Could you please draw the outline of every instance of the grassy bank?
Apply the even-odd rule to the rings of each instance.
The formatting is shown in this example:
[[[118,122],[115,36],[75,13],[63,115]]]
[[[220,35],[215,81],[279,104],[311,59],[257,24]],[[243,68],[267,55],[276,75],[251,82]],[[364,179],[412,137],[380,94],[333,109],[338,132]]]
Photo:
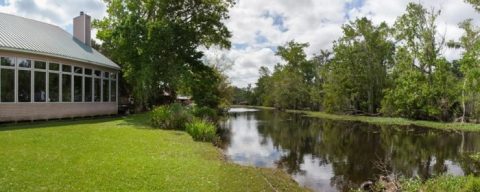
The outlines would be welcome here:
[[[281,171],[240,166],[225,161],[221,151],[210,143],[194,142],[190,136],[185,132],[150,129],[145,123],[147,119],[145,115],[137,115],[126,118],[110,118],[91,120],[83,120],[15,125],[0,125],[0,191],[305,191],[287,175]]]
[[[480,192],[480,178],[471,176],[460,177],[448,176],[441,176],[437,178],[431,179],[423,183],[416,179],[406,181],[402,182],[402,191],[407,192],[419,192],[417,191],[426,192]]]
[[[331,114],[323,112],[319,112],[298,110],[287,110],[287,112],[298,113],[303,113],[311,117],[316,117],[320,118],[336,120],[353,121],[357,121],[381,125],[412,125],[425,127],[445,130],[468,131],[473,131],[480,132],[480,124],[466,123],[448,123],[428,121],[423,121],[411,120],[403,118],[381,117],[360,116],[346,115]],[[265,109],[271,110],[275,109],[270,107],[254,106],[236,106],[239,107],[250,107],[260,109]]]

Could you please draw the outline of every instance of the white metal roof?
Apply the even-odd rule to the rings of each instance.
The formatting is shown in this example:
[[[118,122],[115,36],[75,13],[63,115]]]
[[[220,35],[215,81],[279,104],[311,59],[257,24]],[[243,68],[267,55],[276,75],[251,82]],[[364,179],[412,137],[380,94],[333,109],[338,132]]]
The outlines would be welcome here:
[[[109,59],[94,49],[78,40],[69,33],[57,26],[29,19],[4,13],[0,13],[0,50],[12,51],[37,54],[62,58],[77,61],[84,62],[115,69],[120,69],[120,67]]]

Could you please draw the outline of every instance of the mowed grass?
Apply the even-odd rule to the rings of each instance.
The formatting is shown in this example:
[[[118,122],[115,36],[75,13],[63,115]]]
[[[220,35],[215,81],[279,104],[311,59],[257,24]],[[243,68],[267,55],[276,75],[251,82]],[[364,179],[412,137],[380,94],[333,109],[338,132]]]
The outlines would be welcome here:
[[[16,125],[0,125],[0,191],[302,191],[307,190],[300,187],[287,175],[282,171],[239,166],[224,160],[221,150],[209,143],[195,142],[186,132],[151,129],[146,123],[147,115],[136,115],[125,118],[108,118],[92,120],[81,120],[57,122],[45,122]]]
[[[480,132],[480,124],[471,123],[451,122],[446,123],[444,122],[424,121],[420,120],[412,120],[403,118],[387,117],[358,116],[354,115],[350,115],[332,114],[324,112],[320,112],[300,110],[286,110],[286,112],[295,113],[302,113],[310,117],[314,117],[318,118],[335,120],[348,121],[355,121],[364,122],[372,124],[383,125],[398,125],[405,126],[412,125],[431,128],[444,130],[459,131],[463,131]],[[271,107],[255,106],[236,106],[239,107],[248,107],[267,110],[275,110]]]

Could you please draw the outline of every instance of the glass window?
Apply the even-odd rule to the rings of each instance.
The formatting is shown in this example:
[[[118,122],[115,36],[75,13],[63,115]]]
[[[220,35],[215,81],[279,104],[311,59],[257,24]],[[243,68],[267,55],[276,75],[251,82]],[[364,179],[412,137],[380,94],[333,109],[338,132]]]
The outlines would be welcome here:
[[[3,66],[8,66],[13,67],[15,66],[14,59],[13,57],[1,57],[0,61],[0,65]]]
[[[92,75],[92,69],[85,69],[87,68],[84,69],[85,75]]]
[[[92,88],[92,78],[90,77],[85,77],[85,102],[92,102],[93,89]]]
[[[109,78],[109,72],[104,72],[104,78]]]
[[[71,66],[67,65],[62,65],[62,71],[65,72],[71,72],[72,68],[71,70]]]
[[[110,94],[108,93],[110,93],[109,88],[109,80],[103,80],[103,102],[108,102],[110,98],[109,97]]]
[[[42,72],[36,71],[34,73],[34,101],[37,102],[45,102],[46,100],[46,72]]]
[[[34,64],[34,68],[39,69],[46,69],[46,62],[39,61],[35,61]]]
[[[116,81],[111,81],[111,102],[116,102]]]
[[[96,102],[100,102],[101,100],[101,79],[95,78],[94,83],[94,101]]]
[[[82,102],[83,100],[83,93],[82,89],[83,87],[82,76],[74,76],[74,102]]]
[[[59,71],[60,65],[61,64],[55,63],[49,63],[49,70],[55,71]]]
[[[94,76],[101,77],[101,71],[97,70],[96,69],[94,73],[96,75]]]
[[[71,75],[65,74],[63,74],[62,77],[62,102],[70,102],[72,101],[71,92],[71,84],[72,80]]]
[[[18,73],[18,102],[31,102],[31,71],[25,70],[19,70]]]
[[[14,89],[15,83],[15,73],[14,69],[0,69],[0,78],[1,76],[0,83],[0,101],[3,102],[14,102],[15,94],[15,87]]]
[[[74,73],[79,74],[83,74],[83,68],[79,67],[74,67]]]
[[[49,82],[48,80],[49,86],[49,102],[59,102],[59,87],[60,81],[59,74],[55,73],[49,73]]]
[[[110,77],[111,75],[111,79],[116,80],[116,73],[111,73]]]
[[[31,60],[29,60],[21,58],[17,58],[17,64],[19,67],[26,68],[30,68],[32,67]]]

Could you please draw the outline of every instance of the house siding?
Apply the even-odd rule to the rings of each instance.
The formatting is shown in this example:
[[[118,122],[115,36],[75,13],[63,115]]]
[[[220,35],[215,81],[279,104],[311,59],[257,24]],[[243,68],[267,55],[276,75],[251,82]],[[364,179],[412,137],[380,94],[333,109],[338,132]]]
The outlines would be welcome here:
[[[116,102],[110,102],[108,103],[14,103],[8,104],[4,103],[0,104],[0,122],[28,121],[37,120],[59,119],[63,118],[86,117],[105,115],[112,115],[117,114],[118,110],[118,106]]]

